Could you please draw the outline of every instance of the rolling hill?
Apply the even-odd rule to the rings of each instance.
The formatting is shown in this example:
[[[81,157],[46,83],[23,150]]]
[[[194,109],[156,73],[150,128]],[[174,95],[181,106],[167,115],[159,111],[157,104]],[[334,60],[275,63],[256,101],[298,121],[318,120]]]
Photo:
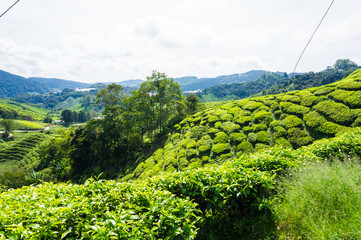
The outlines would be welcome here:
[[[175,126],[175,131],[168,139],[164,147],[158,150],[144,162],[140,163],[133,173],[128,175],[125,179],[134,178],[145,178],[156,175],[162,172],[174,172],[196,167],[218,164],[224,161],[234,159],[245,153],[253,152],[279,145],[287,147],[298,148],[312,143],[317,139],[333,137],[361,124],[361,97],[359,93],[361,89],[361,70],[358,70],[343,80],[324,86],[275,95],[271,95],[240,100],[232,101],[218,107],[200,112],[185,119]]]

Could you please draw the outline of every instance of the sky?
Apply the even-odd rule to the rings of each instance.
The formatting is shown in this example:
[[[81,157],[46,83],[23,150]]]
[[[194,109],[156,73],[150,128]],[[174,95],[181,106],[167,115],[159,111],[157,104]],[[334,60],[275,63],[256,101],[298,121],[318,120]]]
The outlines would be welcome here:
[[[256,70],[292,72],[298,58],[314,30],[331,2],[331,0],[206,0],[134,0],[130,1],[116,0],[22,0],[0,19],[0,69],[26,77],[40,77],[59,78],[84,82],[118,82],[130,79],[144,79],[155,70],[166,73],[170,77],[194,76],[201,77],[213,77]],[[297,68],[297,72],[320,71],[334,64],[337,59],[350,59],[361,66],[361,0],[336,0],[308,48]],[[16,0],[0,0],[0,12],[5,11]]]

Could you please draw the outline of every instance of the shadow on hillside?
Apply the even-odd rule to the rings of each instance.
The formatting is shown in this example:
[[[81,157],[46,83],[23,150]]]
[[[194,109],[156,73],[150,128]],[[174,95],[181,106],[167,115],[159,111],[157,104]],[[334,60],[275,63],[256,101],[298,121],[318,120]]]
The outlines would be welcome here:
[[[242,216],[232,216],[221,214],[214,216],[206,217],[200,225],[201,225],[197,235],[196,239],[201,240],[231,240],[235,239],[239,240],[243,240],[276,239],[276,226],[274,218],[272,213],[268,210],[264,210],[261,212],[255,209],[250,209],[246,215],[242,214]]]

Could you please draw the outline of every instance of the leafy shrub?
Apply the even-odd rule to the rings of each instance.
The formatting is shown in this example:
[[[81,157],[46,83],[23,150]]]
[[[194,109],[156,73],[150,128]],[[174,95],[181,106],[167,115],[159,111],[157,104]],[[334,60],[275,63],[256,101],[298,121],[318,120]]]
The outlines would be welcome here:
[[[228,113],[225,113],[220,116],[220,117],[222,121],[229,121],[233,120],[233,116],[232,115]]]
[[[316,129],[319,131],[327,135],[331,136],[335,136],[338,132],[344,131],[348,128],[345,127],[332,122],[326,122],[328,121],[324,122]]]
[[[244,133],[231,133],[229,136],[231,141],[233,142],[237,142],[240,143],[244,140],[248,138],[247,137]]]
[[[212,140],[210,136],[208,135],[204,135],[200,140],[199,139],[197,143],[198,145],[198,151],[201,152],[208,152],[211,148],[212,144]]]
[[[290,102],[297,103],[297,104],[301,102],[301,100],[299,96],[295,95],[294,95],[284,94],[286,95],[282,95],[276,98],[279,100],[285,102]]]
[[[220,120],[220,119],[217,115],[213,115],[209,117],[207,121],[213,123],[211,122],[216,122]]]
[[[333,120],[334,121],[341,124],[348,124],[352,122],[355,118],[356,117],[354,112],[342,103],[337,103],[330,101],[324,101],[319,103],[315,106],[313,108],[319,112],[327,116]]]
[[[312,111],[304,116],[304,120],[306,125],[312,128],[315,128],[319,126],[325,122],[326,122],[326,119],[317,112],[316,111]]]
[[[317,97],[313,95],[309,95],[311,96],[306,96],[302,98],[302,100],[300,104],[301,104],[301,106],[309,107],[313,106],[317,99]]]
[[[170,238],[194,238],[196,233],[196,223],[199,219],[197,215],[196,204],[186,199],[176,198],[169,192],[145,186],[141,184],[118,183],[113,181],[102,181],[88,180],[84,185],[62,184],[55,184],[45,183],[36,187],[30,187],[1,193],[0,208],[8,210],[0,212],[0,232],[3,237],[11,239],[120,239],[138,239],[145,238],[149,239]]]
[[[260,143],[268,143],[268,145],[270,141],[268,133],[265,131],[261,131],[256,134],[257,136],[256,141]]]
[[[351,78],[348,78],[340,82],[337,86],[338,88],[346,90],[361,90],[361,82]]]
[[[288,141],[284,138],[282,137],[278,137],[280,138],[275,139],[274,145],[277,146],[283,146],[287,148],[292,148],[292,146],[289,141]]]
[[[216,123],[215,121],[214,127],[218,129],[221,127],[222,123],[223,122],[218,121]]]
[[[298,128],[289,128],[288,131],[289,138],[288,139],[291,144],[295,147],[305,146],[306,145],[312,143],[313,139],[313,138],[309,136],[305,130],[302,130]]]
[[[229,143],[217,143],[219,144],[214,144],[212,148],[212,152],[216,153],[217,154],[224,153],[230,151],[230,147]]]
[[[339,89],[330,94],[328,95],[331,97],[338,101],[339,101],[349,106],[354,108],[357,107],[361,107],[361,96],[359,91],[347,91]]]
[[[229,134],[238,130],[239,128],[240,130],[240,126],[239,125],[229,121],[222,123],[221,128],[226,132]]]
[[[240,116],[236,118],[235,117],[235,122],[239,124],[244,126],[247,125],[252,122],[252,120],[251,116]]]
[[[253,145],[249,142],[245,140],[243,142],[237,145],[237,150],[244,152],[253,152],[254,150]]]
[[[267,129],[267,126],[264,124],[254,124],[253,127],[253,131],[255,132],[262,131]]]
[[[264,105],[260,102],[257,102],[249,100],[245,103],[247,104],[245,104],[241,107],[246,110],[252,111]]]
[[[319,88],[315,91],[313,93],[315,96],[326,95],[334,91],[335,90],[334,87],[321,87]]]
[[[257,141],[257,134],[255,133],[249,133],[248,136],[248,141],[252,143],[256,143]]]
[[[293,115],[288,115],[286,118],[281,121],[281,125],[287,129],[293,128],[302,127],[303,121],[299,118]]]
[[[301,116],[308,113],[310,110],[309,108],[295,104],[288,102],[281,102],[280,105],[283,111],[288,113],[290,114],[294,114],[300,116]]]
[[[246,126],[241,129],[246,133],[253,132],[254,130],[254,126]]]
[[[217,133],[215,139],[214,137],[214,142],[217,143],[224,143],[228,142],[229,138],[229,137],[226,133],[222,132],[218,132],[220,133]]]
[[[256,143],[255,146],[255,151],[258,151],[270,148],[270,146],[266,144],[260,143]]]
[[[280,126],[276,126],[274,129],[273,137],[274,136],[276,138],[285,137],[287,136],[287,132],[285,128],[284,130],[284,128]]]
[[[191,139],[193,140],[190,140],[186,147],[186,149],[195,148],[196,148],[197,145],[195,140]]]
[[[269,111],[261,110],[262,111],[258,111],[253,114],[253,121],[259,123],[263,121],[265,119],[269,117],[270,117],[271,113]]]

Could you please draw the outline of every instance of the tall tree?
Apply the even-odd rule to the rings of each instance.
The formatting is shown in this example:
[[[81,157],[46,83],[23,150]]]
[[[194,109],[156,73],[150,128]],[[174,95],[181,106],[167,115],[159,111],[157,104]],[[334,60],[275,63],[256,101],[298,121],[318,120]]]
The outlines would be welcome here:
[[[150,117],[152,118],[153,126],[153,130],[163,131],[170,119],[179,113],[180,109],[179,109],[178,105],[184,105],[182,102],[183,98],[180,86],[179,84],[175,82],[164,73],[160,73],[156,71],[153,71],[152,75],[148,77],[146,81],[141,84],[138,91],[140,96],[143,100],[149,103],[149,108],[146,109],[151,111]]]
[[[1,125],[5,126],[4,127],[4,137],[8,137],[9,136],[11,131],[12,131],[14,124],[14,120],[10,119],[4,119],[1,121]]]
[[[347,71],[354,68],[358,68],[358,65],[354,62],[349,59],[338,59],[334,65],[334,69],[336,70]]]
[[[197,112],[197,108],[199,101],[200,103],[200,98],[194,94],[192,93],[193,94],[189,94],[186,99],[186,103],[188,111],[191,114],[193,114]]]

